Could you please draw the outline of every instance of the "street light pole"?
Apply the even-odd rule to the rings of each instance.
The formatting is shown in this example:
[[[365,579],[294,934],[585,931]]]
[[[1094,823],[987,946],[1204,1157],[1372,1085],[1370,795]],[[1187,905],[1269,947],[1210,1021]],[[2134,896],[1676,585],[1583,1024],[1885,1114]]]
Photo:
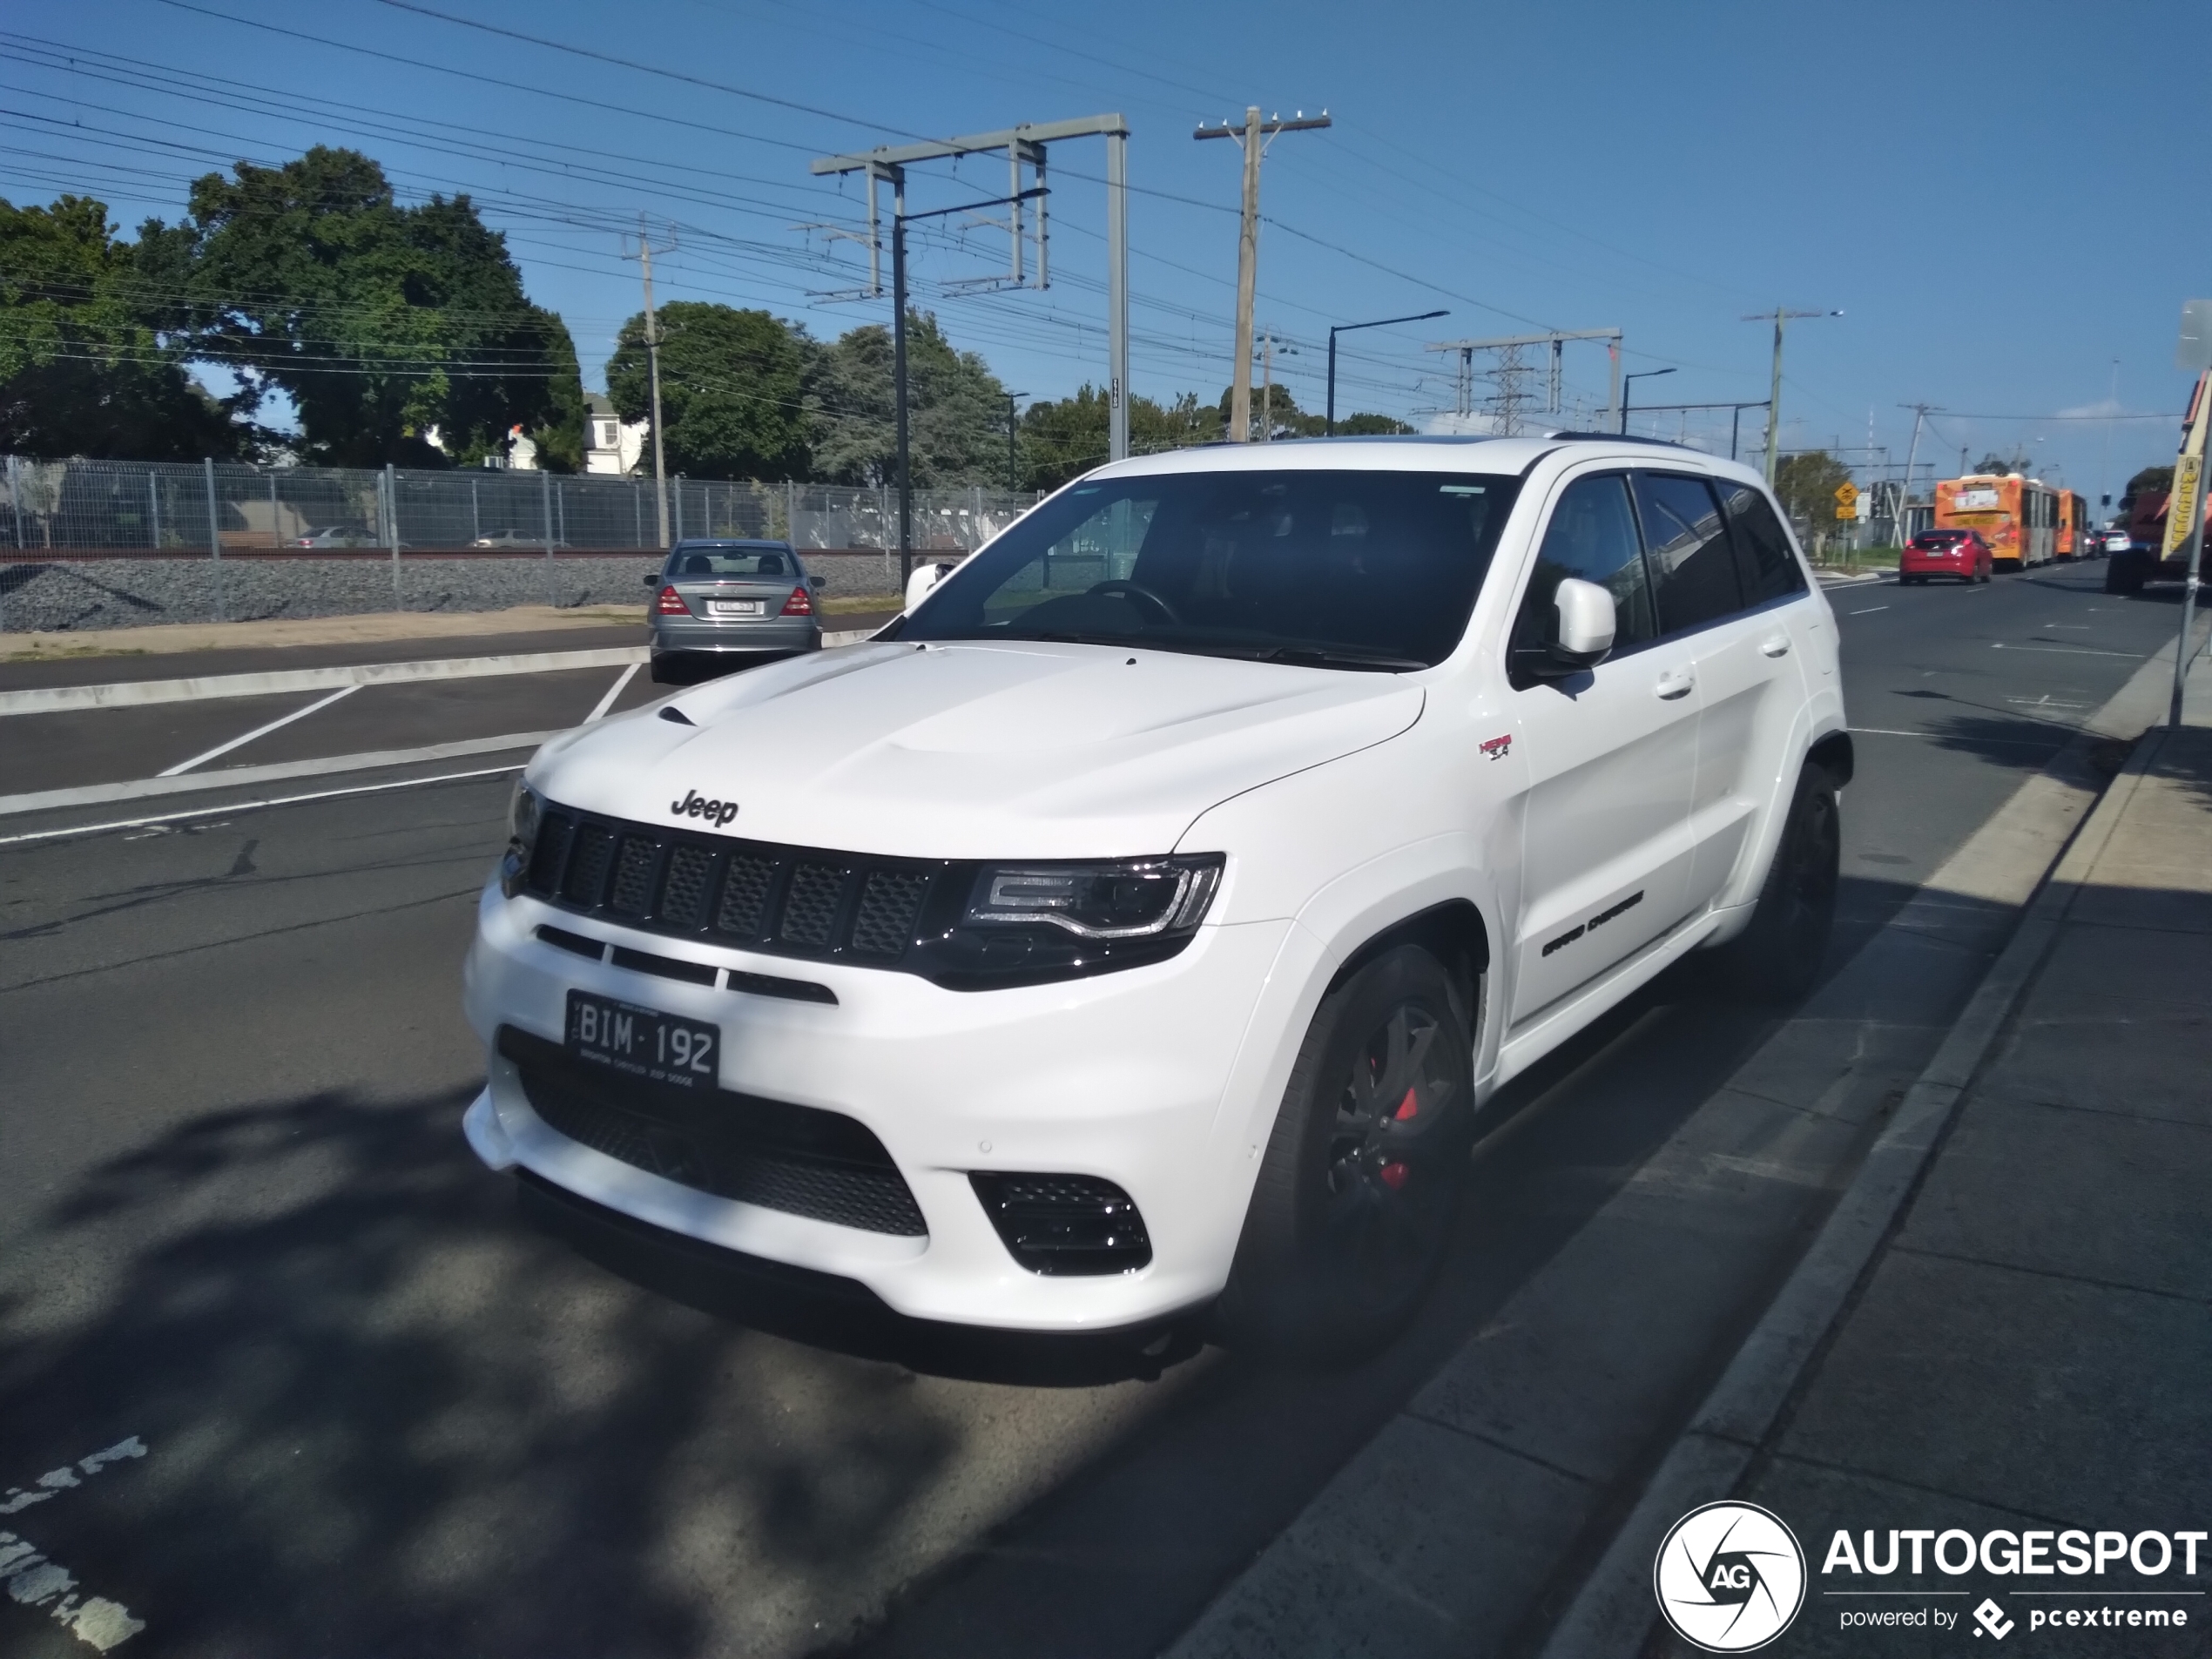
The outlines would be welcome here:
[[[1010,493],[1018,489],[1016,439],[1017,426],[1016,401],[1029,395],[1025,392],[1009,392],[1006,395],[1008,412],[1008,464],[1007,488]]]
[[[1628,434],[1628,421],[1633,380],[1639,378],[1656,377],[1677,372],[1675,368],[1670,367],[1649,371],[1639,371],[1622,375],[1619,427],[1620,433],[1624,435]]]
[[[1328,341],[1325,433],[1334,436],[1337,354],[1337,336],[1339,333],[1393,325],[1399,323],[1430,320],[1448,315],[1448,310],[1440,309],[1414,315],[1344,325],[1333,325],[1329,328]]]

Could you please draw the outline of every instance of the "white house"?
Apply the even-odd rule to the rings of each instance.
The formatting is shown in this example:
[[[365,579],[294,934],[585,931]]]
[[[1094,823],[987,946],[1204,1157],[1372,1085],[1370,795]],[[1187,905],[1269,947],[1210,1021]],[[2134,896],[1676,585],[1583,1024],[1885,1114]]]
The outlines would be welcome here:
[[[584,470],[588,473],[626,475],[637,469],[651,423],[643,420],[631,422],[621,421],[609,398],[602,393],[585,392]]]

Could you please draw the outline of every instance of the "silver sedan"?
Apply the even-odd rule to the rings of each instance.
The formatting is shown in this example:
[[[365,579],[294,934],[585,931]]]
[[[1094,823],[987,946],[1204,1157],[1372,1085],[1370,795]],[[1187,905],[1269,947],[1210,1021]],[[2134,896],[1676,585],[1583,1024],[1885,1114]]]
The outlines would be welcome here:
[[[688,539],[675,545],[661,571],[644,577],[644,585],[657,591],[648,608],[652,678],[658,683],[679,684],[763,661],[820,648],[820,631],[813,596],[826,584],[824,577],[807,574],[795,550],[787,542]]]

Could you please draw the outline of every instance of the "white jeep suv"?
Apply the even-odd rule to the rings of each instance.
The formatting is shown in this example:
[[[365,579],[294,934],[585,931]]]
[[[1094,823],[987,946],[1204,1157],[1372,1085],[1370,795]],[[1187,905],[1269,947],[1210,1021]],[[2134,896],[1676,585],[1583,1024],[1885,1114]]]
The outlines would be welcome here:
[[[1723,946],[1741,981],[1769,996],[1802,994],[1824,954],[1838,876],[1838,792],[1851,774],[1832,616],[1756,474],[1685,448],[1564,434],[1532,440],[1366,439],[1190,450],[1107,466],[1048,498],[872,640],[710,684],[549,742],[517,789],[512,846],[482,899],[465,997],[490,1071],[465,1128],[481,1157],[664,1230],[860,1284],[906,1315],[1035,1331],[1109,1330],[1216,1305],[1232,1328],[1311,1348],[1353,1349],[1385,1338],[1416,1304],[1439,1258],[1468,1151],[1492,1091],[1690,951]]]

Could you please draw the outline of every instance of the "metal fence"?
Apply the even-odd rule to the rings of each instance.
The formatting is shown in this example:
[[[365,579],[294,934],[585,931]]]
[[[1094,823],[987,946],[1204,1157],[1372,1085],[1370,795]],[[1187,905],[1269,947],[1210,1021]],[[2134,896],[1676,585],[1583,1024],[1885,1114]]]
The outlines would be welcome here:
[[[659,547],[655,484],[644,479],[527,471],[366,469],[34,459],[8,455],[0,503],[0,559],[341,556],[632,550]],[[673,479],[669,486],[672,536],[764,536],[818,550],[883,550],[897,546],[897,492],[887,488]],[[914,491],[912,537],[916,550],[972,551],[1034,504],[1035,496],[974,488]]]

